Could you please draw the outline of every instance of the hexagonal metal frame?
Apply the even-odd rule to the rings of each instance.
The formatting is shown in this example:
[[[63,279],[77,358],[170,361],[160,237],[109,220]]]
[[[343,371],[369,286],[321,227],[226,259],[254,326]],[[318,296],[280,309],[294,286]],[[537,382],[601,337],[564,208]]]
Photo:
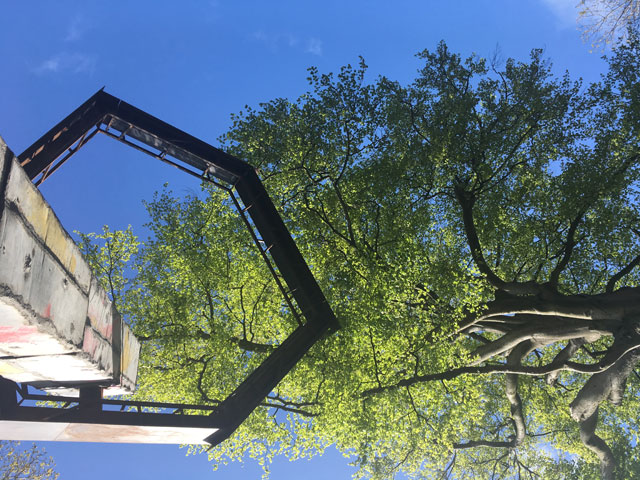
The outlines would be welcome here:
[[[23,168],[36,185],[40,185],[80,148],[98,133],[102,133],[176,167],[204,181],[212,183],[228,192],[243,219],[299,325],[231,394],[206,417],[201,417],[205,426],[218,429],[204,440],[214,446],[228,438],[318,340],[328,332],[338,329],[339,325],[333,312],[257,174],[252,166],[188,134],[105,92],[100,90],[23,152],[18,158]],[[95,392],[81,391],[78,414],[68,411],[61,413],[67,422],[86,422],[92,419],[99,424],[114,423],[122,425],[133,425],[146,414],[123,411],[120,418],[112,411],[106,415]],[[9,417],[45,423],[51,415],[14,402],[17,393],[11,393],[11,382],[4,381],[4,393],[0,399],[3,420]],[[29,398],[28,389],[16,385],[17,392]],[[172,415],[174,424],[184,415]],[[31,408],[27,416],[20,408]]]

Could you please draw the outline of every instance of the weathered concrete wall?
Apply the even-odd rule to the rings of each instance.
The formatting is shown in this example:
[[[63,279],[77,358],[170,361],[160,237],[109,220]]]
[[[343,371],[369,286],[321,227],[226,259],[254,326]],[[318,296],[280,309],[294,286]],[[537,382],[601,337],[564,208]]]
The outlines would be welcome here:
[[[91,272],[79,249],[61,225],[54,212],[31,182],[13,154],[0,137],[0,375],[17,382],[28,383],[53,390],[90,383],[109,387],[112,394],[131,392],[135,387],[139,349],[139,344]]]

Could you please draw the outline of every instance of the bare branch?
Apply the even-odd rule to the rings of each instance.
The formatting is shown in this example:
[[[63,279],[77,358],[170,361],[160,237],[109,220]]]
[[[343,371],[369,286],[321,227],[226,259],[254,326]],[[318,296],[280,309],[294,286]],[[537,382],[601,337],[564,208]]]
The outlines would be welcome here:
[[[583,337],[580,338],[575,338],[570,340],[567,344],[555,357],[552,363],[554,362],[565,363],[588,341]],[[555,385],[557,379],[560,372],[556,371],[547,375],[546,380],[547,385]]]
[[[459,450],[472,448],[480,446],[495,448],[509,448],[513,447],[512,441],[500,441],[478,440],[473,440],[467,442],[455,443],[453,446],[454,449]]]
[[[605,290],[607,292],[613,292],[614,289],[617,282],[626,275],[630,273],[640,262],[640,255],[638,255],[627,265],[621,270],[611,277],[611,278],[607,284]]]
[[[580,0],[580,4],[579,18],[581,25],[584,40],[593,40],[593,47],[600,47],[604,44],[614,43],[619,35],[624,40],[627,38],[626,27],[638,27],[640,20],[640,2],[637,0]]]
[[[505,295],[487,303],[487,308],[481,315],[469,314],[460,322],[459,327],[451,336],[454,336],[465,331],[469,328],[480,323],[484,320],[498,317],[525,314],[592,320],[602,320],[614,327],[616,322],[622,322],[625,316],[629,315],[631,307],[640,303],[640,287],[634,287],[626,289],[620,289],[614,292],[591,295],[587,298],[583,295],[563,295],[556,292],[542,290],[539,295],[522,297],[511,295]]]
[[[403,379],[395,384],[366,390],[361,395],[365,397],[381,393],[385,391],[427,382],[452,379],[464,374],[517,374],[531,376],[543,376],[556,371],[568,371],[577,373],[598,374],[605,372],[626,354],[640,347],[640,343],[628,345],[624,350],[617,349],[611,357],[607,357],[598,363],[586,365],[574,362],[557,363],[553,362],[542,366],[515,366],[503,364],[499,365],[471,366],[460,367],[443,372],[415,376]],[[640,348],[635,355],[640,356]]]
[[[472,356],[474,359],[471,365],[477,365],[495,356],[510,350],[522,342],[531,339],[543,345],[563,340],[588,336],[593,338],[592,342],[606,332],[593,331],[595,326],[575,321],[568,324],[558,323],[548,326],[539,324],[534,324],[529,327],[516,330],[505,335],[489,344],[481,346],[473,352]]]

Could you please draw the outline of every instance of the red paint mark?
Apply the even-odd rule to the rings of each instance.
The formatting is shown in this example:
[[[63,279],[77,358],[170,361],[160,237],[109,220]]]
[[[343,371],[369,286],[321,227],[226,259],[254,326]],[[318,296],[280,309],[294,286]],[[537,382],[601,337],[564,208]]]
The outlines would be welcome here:
[[[51,318],[51,304],[47,304],[47,305],[44,311],[43,316],[45,318]]]
[[[89,305],[87,317],[88,316],[92,326],[102,337],[110,341],[112,337],[112,316],[110,303],[102,302],[101,308],[97,308],[93,305]]]
[[[99,343],[93,333],[91,328],[87,326],[84,331],[83,342],[82,350],[92,355],[94,354],[99,344]]]
[[[18,326],[12,327],[4,326],[0,326],[0,343],[35,343],[38,341],[35,337],[38,333],[36,326]]]

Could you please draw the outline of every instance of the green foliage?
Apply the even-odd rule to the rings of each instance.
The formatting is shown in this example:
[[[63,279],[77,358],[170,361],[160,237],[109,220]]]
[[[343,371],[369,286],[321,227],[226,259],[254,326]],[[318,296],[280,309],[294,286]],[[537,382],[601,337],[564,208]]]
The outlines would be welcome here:
[[[602,81],[585,87],[567,77],[555,78],[539,50],[525,63],[509,59],[502,66],[476,57],[463,60],[444,45],[418,54],[425,64],[408,87],[383,77],[367,84],[365,63],[344,67],[336,76],[309,69],[311,90],[295,101],[278,99],[238,114],[223,141],[226,150],[258,168],[263,181],[343,327],[316,345],[231,438],[208,454],[216,464],[253,456],[266,466],[276,454],[294,459],[313,456],[332,443],[359,467],[358,477],[387,479],[402,471],[411,478],[597,478],[598,460],[583,444],[569,406],[589,375],[564,371],[553,384],[542,377],[520,375],[518,387],[527,430],[522,442],[509,448],[467,445],[476,441],[512,442],[514,406],[505,396],[505,375],[452,375],[432,381],[428,376],[471,365],[481,344],[494,344],[506,332],[485,327],[459,335],[459,327],[505,299],[534,300],[546,294],[588,302],[605,291],[610,280],[640,253],[637,162],[640,152],[640,50],[636,39],[616,52]],[[243,224],[222,192],[203,187],[203,194],[178,198],[165,190],[148,203],[152,239],[140,245],[129,230],[82,237],[84,249],[143,342],[138,396],[158,400],[214,403],[222,399],[297,326]],[[639,380],[631,375],[622,407],[602,406],[598,434],[610,444],[619,462],[620,478],[634,478],[638,470],[636,441]],[[543,343],[521,359],[521,366],[549,365],[566,344],[566,337]],[[574,362],[588,363],[612,345],[613,330],[572,356]],[[640,277],[632,267],[613,286],[636,287]],[[485,366],[505,365],[506,348],[491,357]],[[540,332],[550,331],[549,320],[536,319]],[[101,249],[92,244],[93,238],[106,242]]]
[[[19,442],[7,441],[0,441],[0,480],[54,480],[58,478],[59,474],[54,471],[55,463],[51,457],[46,457],[44,449],[40,449],[34,444],[28,449],[23,449],[19,448]]]
[[[78,244],[85,257],[89,262],[90,268],[96,275],[105,291],[109,294],[112,301],[119,307],[124,307],[121,303],[121,297],[124,293],[127,282],[127,263],[138,253],[139,243],[132,231],[131,226],[124,230],[111,231],[105,224],[102,234],[73,232],[79,236]]]

